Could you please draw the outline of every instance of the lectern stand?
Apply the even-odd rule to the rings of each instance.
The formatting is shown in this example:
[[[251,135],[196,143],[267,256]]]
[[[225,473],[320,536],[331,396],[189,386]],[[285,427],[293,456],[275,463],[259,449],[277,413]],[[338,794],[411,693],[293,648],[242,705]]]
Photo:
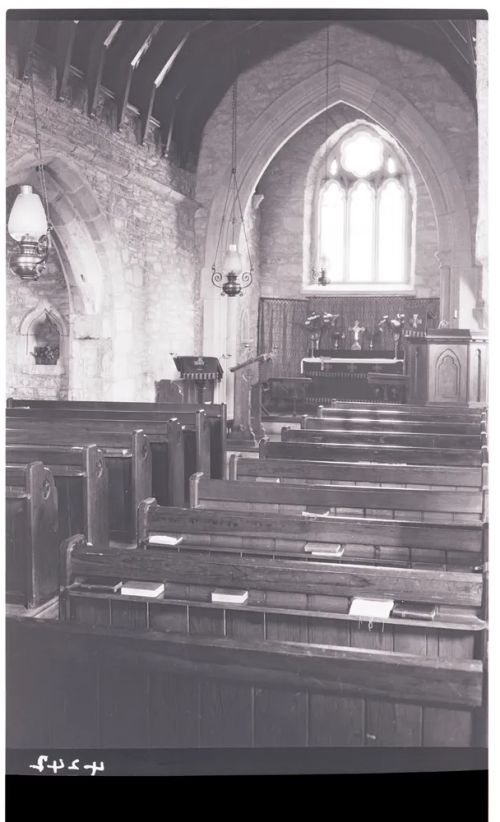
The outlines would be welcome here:
[[[185,402],[202,404],[207,403],[213,403],[216,383],[222,379],[223,372],[218,359],[214,357],[174,356],[174,362],[182,377],[184,388],[183,393]]]
[[[265,381],[267,377],[267,367],[272,358],[272,353],[266,353],[249,359],[229,369],[235,375],[234,398],[234,419],[232,428],[228,438],[228,448],[232,450],[258,450],[258,439],[264,434],[261,423],[261,406],[260,397],[261,381]]]

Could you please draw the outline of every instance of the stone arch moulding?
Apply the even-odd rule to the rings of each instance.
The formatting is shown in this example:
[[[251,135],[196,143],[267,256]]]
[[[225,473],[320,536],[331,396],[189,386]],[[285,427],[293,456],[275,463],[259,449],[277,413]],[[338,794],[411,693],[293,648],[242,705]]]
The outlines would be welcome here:
[[[451,402],[458,402],[460,398],[461,365],[456,355],[452,350],[448,348],[441,352],[435,364],[435,396],[438,401]]]
[[[333,62],[329,68],[330,108],[342,102],[369,116],[392,135],[413,160],[426,184],[432,200],[438,229],[440,252],[451,254],[451,278],[443,278],[450,293],[443,295],[442,304],[446,306],[450,316],[442,317],[452,325],[475,327],[472,312],[475,306],[477,288],[472,263],[471,223],[464,186],[446,146],[433,128],[410,101],[393,87],[389,87],[374,76],[341,62]],[[238,147],[238,170],[241,203],[244,210],[253,193],[258,181],[277,152],[300,129],[324,110],[325,71],[321,69],[274,100],[247,130]],[[217,192],[210,204],[205,241],[205,258],[201,281],[206,284],[205,293],[209,292],[210,271],[224,208],[225,187],[223,182],[229,175],[229,169],[225,167],[214,188]],[[227,244],[227,236],[221,240]]]
[[[130,308],[120,255],[112,232],[95,195],[77,165],[63,157],[61,151],[52,146],[48,135],[44,164],[50,215],[54,228],[54,243],[61,259],[70,297],[70,338],[69,399],[120,399],[125,391],[129,400],[133,388],[124,380],[125,368],[133,342],[130,334],[121,333],[118,318]],[[36,170],[37,159],[32,151],[28,151],[9,164],[7,186],[29,184],[39,191],[39,179]]]

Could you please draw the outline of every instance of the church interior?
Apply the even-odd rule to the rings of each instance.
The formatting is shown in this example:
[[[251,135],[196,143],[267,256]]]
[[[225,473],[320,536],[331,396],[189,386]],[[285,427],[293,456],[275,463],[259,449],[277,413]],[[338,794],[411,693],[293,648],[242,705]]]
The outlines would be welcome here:
[[[486,165],[487,131],[487,19],[335,17],[334,11],[314,15],[186,11],[157,11],[150,19],[89,11],[79,20],[48,12],[35,20],[12,10],[7,16],[6,449],[7,747],[11,749],[300,748],[486,748],[488,649],[488,359]]]

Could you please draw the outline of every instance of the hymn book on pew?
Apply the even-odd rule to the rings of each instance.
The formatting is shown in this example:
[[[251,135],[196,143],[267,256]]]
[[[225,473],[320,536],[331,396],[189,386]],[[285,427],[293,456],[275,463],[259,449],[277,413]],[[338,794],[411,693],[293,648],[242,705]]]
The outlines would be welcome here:
[[[351,604],[349,614],[361,617],[385,619],[389,617],[394,606],[394,600],[386,599],[370,599],[359,597],[353,597]]]
[[[147,542],[149,546],[165,546],[174,547],[180,544],[183,540],[183,536],[173,536],[161,534],[157,535],[150,535]]]
[[[308,542],[304,547],[305,552],[310,553],[312,556],[329,558],[330,557],[342,557],[345,548],[340,544],[331,544],[319,542]]]
[[[121,591],[122,595],[148,597],[154,598],[159,596],[164,593],[165,588],[164,583],[143,581],[137,581],[129,580],[123,584]]]
[[[231,604],[246,604],[248,601],[248,590],[226,589],[220,588],[214,590],[211,595],[211,601],[213,602]]]
[[[432,605],[428,605],[424,604],[420,605],[416,605],[403,603],[397,603],[394,607],[391,613],[391,617],[396,617],[404,619],[427,620],[433,620],[436,614],[436,607]]]

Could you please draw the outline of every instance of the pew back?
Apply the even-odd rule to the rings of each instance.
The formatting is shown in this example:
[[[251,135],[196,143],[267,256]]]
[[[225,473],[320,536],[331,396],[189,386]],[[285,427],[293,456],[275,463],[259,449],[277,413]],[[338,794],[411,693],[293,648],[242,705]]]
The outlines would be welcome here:
[[[152,483],[151,448],[148,440],[143,431],[118,430],[118,423],[112,431],[107,431],[101,426],[86,426],[79,421],[69,422],[31,420],[10,423],[6,433],[7,445],[54,446],[68,446],[97,445],[103,452],[108,472],[109,528],[111,538],[115,540],[135,540],[137,510],[139,503],[151,494]],[[183,505],[184,498],[183,450],[178,425],[174,423],[172,435],[177,439],[174,451],[181,466],[181,472],[175,472],[175,462],[169,464],[169,487],[176,490],[175,498]]]
[[[108,473],[103,452],[96,445],[78,446],[6,445],[6,462],[11,465],[40,461],[49,468],[54,479],[58,502],[58,524],[57,543],[59,544],[73,534],[83,532],[88,542],[98,549],[105,549],[109,546],[108,481]]]
[[[293,441],[273,442],[264,438],[259,444],[259,458],[286,459],[316,461],[378,463],[389,463],[398,465],[480,466],[482,462],[481,449],[466,450],[446,448],[434,448],[417,446],[357,444],[351,443],[326,443]]]
[[[407,448],[418,447],[433,449],[460,449],[465,450],[480,449],[482,443],[480,431],[476,434],[449,434],[424,432],[373,431],[367,426],[364,430],[348,431],[336,427],[316,429],[307,428],[295,429],[285,426],[281,430],[281,438],[283,442],[316,442],[321,443],[385,445],[399,446]]]
[[[198,472],[191,477],[190,507],[217,510],[234,510],[276,513],[288,513],[300,516],[302,512],[313,512],[343,516],[372,516],[393,519],[403,518],[424,521],[480,521],[483,509],[481,490],[461,492],[443,490],[389,489],[345,486],[311,486],[307,484],[293,484],[241,482],[213,480]]]
[[[52,473],[40,461],[27,464],[6,465],[6,590],[8,603],[21,604],[28,608],[37,607],[55,595],[58,589],[57,494]]]

